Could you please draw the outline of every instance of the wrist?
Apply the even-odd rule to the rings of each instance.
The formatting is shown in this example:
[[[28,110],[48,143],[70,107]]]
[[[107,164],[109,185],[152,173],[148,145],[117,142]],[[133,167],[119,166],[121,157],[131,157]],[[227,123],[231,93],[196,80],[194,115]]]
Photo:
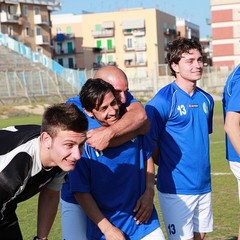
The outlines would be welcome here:
[[[37,236],[36,236],[32,239],[35,240],[48,240],[48,238],[46,237],[41,238]]]

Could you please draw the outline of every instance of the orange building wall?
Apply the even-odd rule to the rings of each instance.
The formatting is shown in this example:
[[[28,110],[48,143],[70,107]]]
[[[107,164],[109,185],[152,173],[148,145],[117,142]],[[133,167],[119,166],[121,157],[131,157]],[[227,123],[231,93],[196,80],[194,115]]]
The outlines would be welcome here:
[[[232,14],[232,10],[220,10],[216,11],[212,11],[212,23],[223,22],[232,21],[233,17]]]
[[[234,48],[233,44],[223,44],[221,45],[213,45],[213,47],[214,57],[223,56],[235,55],[234,54]]]
[[[213,28],[212,31],[212,35],[214,40],[227,39],[232,39],[233,37],[233,27],[222,27],[220,28]]]

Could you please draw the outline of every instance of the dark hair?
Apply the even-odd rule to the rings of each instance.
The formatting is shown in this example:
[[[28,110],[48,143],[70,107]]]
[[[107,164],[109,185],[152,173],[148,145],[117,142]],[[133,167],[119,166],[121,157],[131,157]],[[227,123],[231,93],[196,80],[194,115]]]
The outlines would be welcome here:
[[[88,121],[84,113],[78,109],[78,107],[73,104],[61,103],[59,104],[55,104],[51,106],[46,109],[43,115],[42,123],[41,132],[47,132],[51,137],[55,137],[56,136],[59,129],[77,132],[79,133],[87,131],[88,127]]]
[[[202,56],[202,47],[199,41],[193,39],[189,39],[181,37],[179,37],[168,44],[168,50],[167,59],[168,65],[171,71],[171,74],[176,77],[176,75],[175,71],[171,68],[172,63],[178,64],[181,58],[183,53],[189,53],[189,51],[193,49],[197,49],[200,53]]]
[[[83,85],[81,90],[79,94],[80,96],[80,100],[82,104],[82,107],[86,109],[87,111],[92,112],[92,111],[94,108],[98,110],[103,101],[106,94],[107,93],[112,92],[115,97],[116,97],[116,92],[112,85],[109,83],[99,78],[95,78],[97,79],[88,79],[84,85]]]

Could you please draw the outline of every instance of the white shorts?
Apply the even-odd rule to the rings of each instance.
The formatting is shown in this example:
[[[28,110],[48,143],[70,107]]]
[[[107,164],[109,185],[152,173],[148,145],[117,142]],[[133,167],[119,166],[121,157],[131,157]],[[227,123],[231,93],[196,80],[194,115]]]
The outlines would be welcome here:
[[[79,240],[79,239],[83,240],[87,240],[86,234],[87,228],[87,219],[86,215],[82,209],[79,204],[75,204],[67,202],[61,199],[60,201],[61,211],[62,231],[62,239],[65,240]]]
[[[239,204],[240,202],[240,162],[227,161],[229,162],[229,164],[230,168],[235,177],[236,177],[238,185],[238,190]]]
[[[140,240],[165,240],[164,234],[163,233],[160,227],[158,228]]]
[[[205,233],[213,231],[213,219],[212,208],[211,193],[204,194],[200,195],[190,195],[168,194],[158,192],[159,201],[162,214],[169,240],[184,240],[193,238],[194,232],[199,233]]]

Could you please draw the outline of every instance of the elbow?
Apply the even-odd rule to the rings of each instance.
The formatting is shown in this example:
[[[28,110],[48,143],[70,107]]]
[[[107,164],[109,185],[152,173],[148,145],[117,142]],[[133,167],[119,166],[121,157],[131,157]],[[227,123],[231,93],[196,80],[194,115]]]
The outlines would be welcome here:
[[[150,122],[148,118],[146,117],[143,121],[143,123],[141,129],[141,133],[139,134],[143,135],[147,133],[149,131],[150,127]]]
[[[224,126],[224,130],[226,134],[229,134],[231,130],[231,127],[227,124],[225,122]]]

